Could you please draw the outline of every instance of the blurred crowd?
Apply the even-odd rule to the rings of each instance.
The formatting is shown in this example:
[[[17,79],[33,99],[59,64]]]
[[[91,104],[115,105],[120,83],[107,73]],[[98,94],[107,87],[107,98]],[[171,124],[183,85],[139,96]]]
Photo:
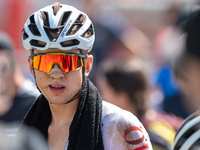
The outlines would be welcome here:
[[[186,30],[185,23],[189,15],[200,8],[198,0],[189,2],[185,1],[163,2],[163,5],[158,4],[154,1],[155,5],[150,6],[144,2],[126,1],[122,2],[118,1],[115,3],[111,1],[89,0],[85,0],[78,4],[75,0],[68,3],[80,8],[89,15],[93,22],[96,36],[95,43],[91,52],[94,57],[94,64],[92,72],[89,77],[100,91],[103,100],[107,101],[131,112],[139,118],[148,132],[154,149],[157,150],[168,150],[172,147],[176,132],[187,117],[198,110],[200,101],[198,77],[199,69],[198,61],[197,57],[187,56],[183,54]],[[14,134],[18,128],[20,123],[31,105],[39,94],[26,69],[23,64],[26,59],[22,60],[24,56],[17,55],[18,51],[21,47],[14,48],[7,46],[16,43],[15,38],[13,42],[5,38],[4,32],[0,36],[0,120],[5,123],[16,123],[14,127],[8,129],[3,125],[5,134]],[[4,26],[0,26],[2,30],[7,32]],[[60,0],[61,4],[63,2],[67,3],[66,1]],[[21,40],[21,34],[17,37]],[[35,3],[35,7],[38,7]],[[12,33],[8,32],[12,36]],[[4,44],[1,44],[2,40]]]
[[[96,41],[92,52],[95,58],[95,66],[90,77],[99,89],[103,99],[133,113],[141,120],[148,132],[152,143],[153,149],[157,150],[164,149],[171,149],[173,144],[176,133],[183,122],[187,117],[195,112],[199,109],[199,92],[198,71],[193,71],[198,69],[197,63],[194,69],[195,63],[189,63],[190,59],[193,61],[194,57],[183,60],[182,56],[185,50],[185,37],[188,32],[186,29],[187,20],[191,13],[199,10],[199,2],[197,1],[194,3],[174,3],[168,6],[165,10],[165,15],[162,16],[164,21],[154,29],[154,35],[147,31],[152,28],[147,26],[152,26],[151,21],[154,21],[154,18],[146,18],[145,24],[141,25],[141,22],[133,21],[134,17],[138,20],[139,12],[136,16],[133,9],[123,10],[104,4],[99,5],[100,11],[92,11],[92,17],[96,31]],[[145,16],[140,15],[141,19]]]

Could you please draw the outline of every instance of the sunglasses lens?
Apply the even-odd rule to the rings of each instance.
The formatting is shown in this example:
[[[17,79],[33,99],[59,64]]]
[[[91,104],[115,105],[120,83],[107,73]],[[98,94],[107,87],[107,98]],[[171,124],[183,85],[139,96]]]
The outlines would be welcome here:
[[[49,73],[54,64],[58,64],[62,71],[65,73],[75,70],[82,67],[83,65],[82,61],[79,56],[71,55],[38,55],[33,57],[33,67],[38,70],[48,73]]]

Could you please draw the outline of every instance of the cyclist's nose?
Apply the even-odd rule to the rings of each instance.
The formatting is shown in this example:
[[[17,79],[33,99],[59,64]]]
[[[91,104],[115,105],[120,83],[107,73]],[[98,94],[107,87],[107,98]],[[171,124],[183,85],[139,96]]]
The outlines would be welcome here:
[[[51,77],[52,76],[54,78],[59,78],[64,76],[64,74],[62,70],[61,69],[58,64],[54,64],[51,69],[49,73]]]

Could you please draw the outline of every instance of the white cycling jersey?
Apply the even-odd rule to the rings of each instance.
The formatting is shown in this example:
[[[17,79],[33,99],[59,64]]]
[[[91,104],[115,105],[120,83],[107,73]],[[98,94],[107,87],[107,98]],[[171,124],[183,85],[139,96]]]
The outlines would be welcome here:
[[[152,148],[149,137],[145,129],[139,120],[133,114],[114,105],[107,102],[103,101],[103,112],[102,119],[103,127],[102,125],[103,139],[104,149],[107,150],[152,150]]]
[[[102,127],[102,132],[104,148],[106,150],[153,150],[150,141],[149,137],[145,129],[139,120],[133,114],[114,105],[107,102],[103,101],[103,107],[102,122],[103,126]],[[67,150],[68,142],[66,144],[65,150]]]

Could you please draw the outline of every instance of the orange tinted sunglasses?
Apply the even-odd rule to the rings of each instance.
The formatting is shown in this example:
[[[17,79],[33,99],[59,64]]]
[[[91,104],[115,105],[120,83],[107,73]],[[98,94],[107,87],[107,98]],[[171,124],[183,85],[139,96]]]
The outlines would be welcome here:
[[[32,64],[33,68],[34,68],[40,71],[44,72],[49,73],[54,64],[58,64],[61,70],[65,73],[76,70],[82,67],[83,67],[83,62],[81,58],[83,58],[87,56],[85,55],[78,54],[60,53],[43,53],[39,54],[35,54],[28,56],[33,60]]]

